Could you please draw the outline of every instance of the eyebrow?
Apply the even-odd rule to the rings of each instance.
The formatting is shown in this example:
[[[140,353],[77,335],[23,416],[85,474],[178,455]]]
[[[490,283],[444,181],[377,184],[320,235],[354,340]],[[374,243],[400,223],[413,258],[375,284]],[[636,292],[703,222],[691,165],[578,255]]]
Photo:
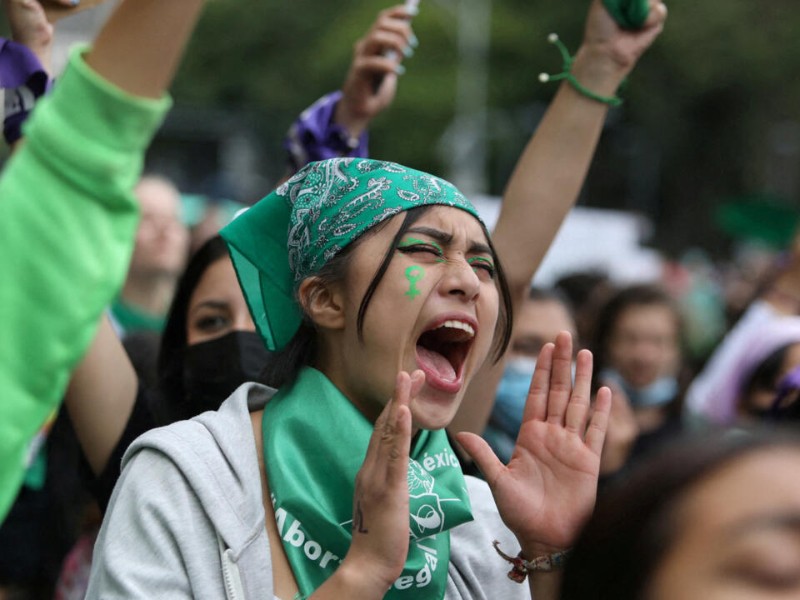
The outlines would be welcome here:
[[[420,226],[407,229],[409,233],[415,233],[425,235],[445,246],[451,244],[453,239],[453,235],[434,228]],[[493,257],[493,253],[488,244],[472,241],[468,249],[468,253],[473,254],[487,254]]]
[[[776,513],[756,516],[741,521],[732,526],[729,530],[727,536],[732,538],[742,536],[752,532],[767,529],[791,529],[800,534],[800,512],[791,511],[793,512]]]
[[[210,299],[201,302],[196,305],[191,309],[190,314],[194,313],[201,309],[207,308],[218,309],[223,310],[229,308],[229,302],[222,300],[218,300]]]

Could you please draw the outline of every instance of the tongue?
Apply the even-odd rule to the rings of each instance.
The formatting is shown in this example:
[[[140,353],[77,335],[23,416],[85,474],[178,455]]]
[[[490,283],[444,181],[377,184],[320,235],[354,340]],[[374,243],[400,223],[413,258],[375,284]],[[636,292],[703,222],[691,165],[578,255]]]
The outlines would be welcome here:
[[[419,345],[417,347],[417,357],[418,363],[423,363],[425,367],[438,375],[441,379],[452,382],[457,380],[457,375],[452,365],[444,355]],[[424,366],[421,364],[418,366]]]

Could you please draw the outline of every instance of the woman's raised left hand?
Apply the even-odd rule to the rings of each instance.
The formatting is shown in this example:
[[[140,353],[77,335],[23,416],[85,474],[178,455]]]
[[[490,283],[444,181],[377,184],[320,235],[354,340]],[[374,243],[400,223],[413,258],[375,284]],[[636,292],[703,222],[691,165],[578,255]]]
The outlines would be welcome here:
[[[507,466],[502,463],[483,439],[471,433],[459,433],[458,440],[479,466],[491,488],[502,519],[520,541],[523,552],[529,559],[569,547],[594,507],[601,456],[611,404],[611,394],[609,388],[601,388],[597,395],[594,410],[590,416],[590,395],[592,368],[592,354],[584,349],[578,353],[574,387],[572,381],[572,341],[569,333],[561,332],[554,343],[545,345],[540,354],[528,394],[522,423],[512,457]]]

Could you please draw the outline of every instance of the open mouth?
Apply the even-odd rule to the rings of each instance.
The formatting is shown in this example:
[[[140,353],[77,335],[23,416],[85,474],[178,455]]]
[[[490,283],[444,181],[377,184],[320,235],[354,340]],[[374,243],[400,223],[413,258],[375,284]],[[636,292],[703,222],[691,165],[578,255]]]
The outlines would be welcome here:
[[[417,341],[416,356],[418,365],[426,374],[426,381],[433,386],[447,392],[457,392],[461,388],[463,367],[475,337],[475,325],[461,319],[448,319],[432,327],[424,332]]]

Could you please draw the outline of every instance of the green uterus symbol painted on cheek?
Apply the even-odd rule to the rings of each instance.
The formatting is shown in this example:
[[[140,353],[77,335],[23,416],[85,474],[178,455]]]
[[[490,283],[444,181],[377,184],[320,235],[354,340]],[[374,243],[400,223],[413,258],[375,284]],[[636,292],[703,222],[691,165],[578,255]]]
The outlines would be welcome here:
[[[404,294],[412,300],[421,293],[417,287],[417,282],[421,280],[424,276],[424,269],[419,266],[409,266],[405,271],[405,275],[409,283],[409,290]]]

